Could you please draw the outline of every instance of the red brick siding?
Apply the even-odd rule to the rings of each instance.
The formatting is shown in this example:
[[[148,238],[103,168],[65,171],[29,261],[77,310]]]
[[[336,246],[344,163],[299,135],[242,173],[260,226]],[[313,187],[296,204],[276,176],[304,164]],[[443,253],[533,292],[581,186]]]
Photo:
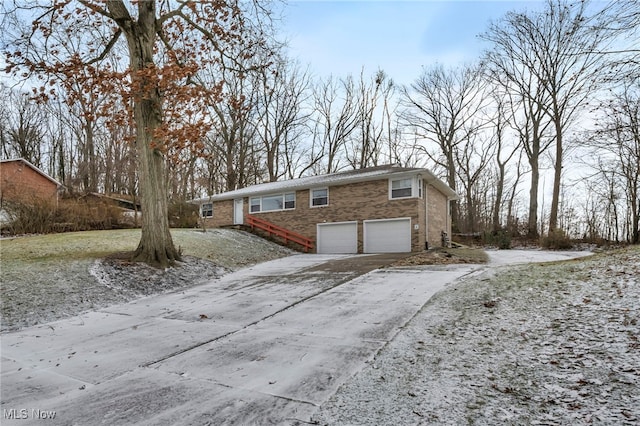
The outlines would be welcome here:
[[[25,164],[19,161],[7,161],[0,164],[0,191],[3,202],[10,201],[19,201],[23,202],[36,200],[54,203],[57,201],[57,185],[52,181]]]

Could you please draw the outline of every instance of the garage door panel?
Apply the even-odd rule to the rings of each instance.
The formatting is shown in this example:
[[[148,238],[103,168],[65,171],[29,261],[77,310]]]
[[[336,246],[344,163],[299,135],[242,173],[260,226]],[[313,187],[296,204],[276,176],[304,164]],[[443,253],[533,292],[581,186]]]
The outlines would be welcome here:
[[[339,223],[325,223],[317,225],[317,253],[325,254],[356,253],[358,248],[357,233],[357,222],[341,222]]]
[[[399,218],[397,219],[364,221],[364,249],[365,253],[380,253],[411,252],[411,218]]]

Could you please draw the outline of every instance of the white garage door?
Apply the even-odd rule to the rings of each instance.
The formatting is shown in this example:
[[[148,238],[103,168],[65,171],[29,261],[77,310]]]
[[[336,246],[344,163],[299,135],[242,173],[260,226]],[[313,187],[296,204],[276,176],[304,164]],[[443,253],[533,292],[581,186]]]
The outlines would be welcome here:
[[[411,218],[398,218],[400,219],[376,220],[364,221],[364,253],[380,253],[411,252]]]
[[[317,253],[322,253],[326,254],[333,253],[357,253],[357,222],[341,222],[339,223],[329,223],[317,224]]]

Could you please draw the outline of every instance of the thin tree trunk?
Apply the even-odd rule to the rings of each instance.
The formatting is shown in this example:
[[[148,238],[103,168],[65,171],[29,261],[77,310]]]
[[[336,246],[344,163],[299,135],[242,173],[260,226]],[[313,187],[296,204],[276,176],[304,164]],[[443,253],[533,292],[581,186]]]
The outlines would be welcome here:
[[[493,218],[492,229],[495,233],[501,229],[500,217],[500,213],[502,204],[502,200],[504,188],[505,172],[505,164],[499,164],[498,177],[496,192],[496,198],[494,204]]]
[[[555,165],[553,189],[549,222],[549,234],[555,231],[557,227],[559,202],[562,173],[563,153],[563,147],[562,128],[558,118],[555,123],[556,139],[556,152]]]
[[[536,157],[530,159],[531,173],[531,180],[530,195],[529,206],[528,229],[528,236],[531,238],[538,238],[538,230],[537,226],[538,218],[537,214],[538,206],[538,196],[539,176],[538,159]]]
[[[449,149],[447,152],[447,183],[452,190],[456,192],[456,169],[454,161],[453,153],[453,149]],[[460,224],[459,225],[458,201],[450,201],[450,207],[452,226],[452,232],[459,232]]]

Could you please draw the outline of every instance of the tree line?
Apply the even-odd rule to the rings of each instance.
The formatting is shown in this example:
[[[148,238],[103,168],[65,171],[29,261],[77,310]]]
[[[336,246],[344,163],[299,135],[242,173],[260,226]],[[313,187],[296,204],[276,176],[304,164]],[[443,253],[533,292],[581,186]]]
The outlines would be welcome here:
[[[513,11],[491,23],[480,36],[488,45],[475,62],[452,67],[431,63],[410,85],[398,86],[384,70],[361,70],[355,75],[319,77],[287,55],[286,46],[278,42],[277,25],[269,19],[269,10],[261,2],[230,3],[233,7],[204,10],[209,2],[179,3],[166,10],[139,7],[135,14],[117,0],[102,9],[99,2],[77,2],[84,15],[62,21],[68,2],[53,2],[58,9],[45,8],[53,19],[39,21],[44,38],[28,40],[35,56],[27,59],[18,30],[25,11],[17,5],[6,13],[3,47],[12,76],[24,76],[26,84],[0,87],[0,137],[2,158],[22,157],[51,174],[71,192],[143,193],[141,155],[162,164],[156,177],[167,190],[157,195],[168,200],[187,200],[260,183],[392,163],[430,168],[462,196],[452,209],[454,231],[461,233],[507,232],[534,238],[557,231],[570,236],[640,243],[640,49],[640,6],[637,0],[616,1],[606,5],[584,1],[549,0],[539,11]],[[140,30],[156,31],[160,23],[165,25],[142,54],[152,55],[138,66],[130,61]],[[88,22],[96,16],[111,22],[110,30]],[[156,80],[152,88],[144,87],[153,70]],[[156,22],[144,27],[142,18],[154,15]],[[153,127],[152,133],[140,135],[139,129]],[[147,91],[143,97],[130,96],[135,91]],[[65,64],[53,60],[64,56]]]

